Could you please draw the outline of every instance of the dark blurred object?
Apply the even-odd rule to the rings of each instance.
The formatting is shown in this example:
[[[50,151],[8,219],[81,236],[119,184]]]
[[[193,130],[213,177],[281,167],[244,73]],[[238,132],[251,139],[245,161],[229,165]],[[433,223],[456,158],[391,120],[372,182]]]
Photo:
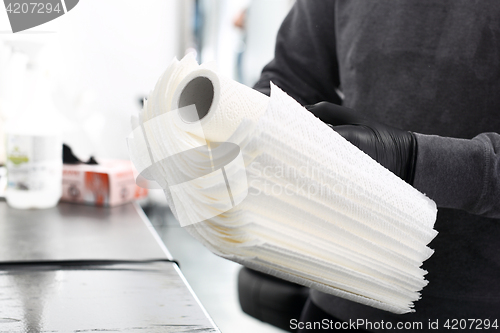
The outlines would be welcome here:
[[[92,155],[87,162],[84,164],[93,165],[97,165],[98,163]]]
[[[82,163],[73,153],[70,147],[63,143],[63,163],[66,164],[78,164]]]
[[[240,271],[238,277],[238,293],[240,305],[244,312],[253,317],[289,332],[296,332],[290,328],[290,320],[294,319],[298,320],[309,294],[309,288],[296,284],[244,267]]]
[[[92,155],[87,162],[82,162],[79,158],[74,155],[70,147],[67,145],[63,143],[63,164],[80,164],[97,165],[98,163]]]
[[[144,102],[147,97],[148,96],[142,96],[138,98],[138,102],[141,109],[144,107]]]

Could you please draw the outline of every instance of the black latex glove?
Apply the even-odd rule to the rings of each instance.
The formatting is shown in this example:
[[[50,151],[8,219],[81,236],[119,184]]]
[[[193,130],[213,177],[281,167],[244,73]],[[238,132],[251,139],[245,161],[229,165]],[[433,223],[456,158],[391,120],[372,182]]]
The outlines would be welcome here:
[[[328,124],[337,132],[349,141],[385,167],[411,185],[413,184],[417,151],[417,142],[413,133],[388,126],[366,118],[361,116],[354,110],[334,104],[326,102],[319,102],[321,103],[305,107],[322,121]]]

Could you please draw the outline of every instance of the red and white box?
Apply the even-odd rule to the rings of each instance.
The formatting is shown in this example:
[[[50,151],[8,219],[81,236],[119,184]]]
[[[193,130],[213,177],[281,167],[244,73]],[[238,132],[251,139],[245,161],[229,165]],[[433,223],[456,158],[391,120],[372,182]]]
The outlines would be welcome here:
[[[135,181],[132,162],[125,160],[103,160],[99,159],[99,165],[75,164],[64,164],[63,167],[62,201],[100,206],[114,206],[122,204],[138,199],[146,198],[148,190],[137,186]]]

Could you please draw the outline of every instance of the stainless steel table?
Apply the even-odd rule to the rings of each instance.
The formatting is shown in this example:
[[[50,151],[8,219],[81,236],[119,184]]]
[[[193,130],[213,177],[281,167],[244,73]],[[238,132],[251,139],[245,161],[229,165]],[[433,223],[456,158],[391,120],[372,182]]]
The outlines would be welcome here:
[[[128,332],[219,332],[214,324],[193,293],[176,264],[168,262],[119,262],[111,264],[102,263],[97,260],[123,260],[170,259],[170,255],[140,208],[133,204],[112,208],[100,208],[67,204],[61,204],[53,209],[34,211],[15,210],[8,207],[5,202],[0,202],[0,332],[94,332],[105,331]],[[91,259],[90,264],[58,265],[59,259],[68,262]],[[27,264],[6,267],[6,262],[23,262]]]
[[[74,204],[61,203],[53,209],[39,210],[18,210],[10,208],[5,202],[0,202],[0,261],[45,259],[43,260],[60,259],[141,259],[154,257],[163,258],[170,256],[151,225],[140,209],[134,204],[129,204],[112,208],[87,206]]]

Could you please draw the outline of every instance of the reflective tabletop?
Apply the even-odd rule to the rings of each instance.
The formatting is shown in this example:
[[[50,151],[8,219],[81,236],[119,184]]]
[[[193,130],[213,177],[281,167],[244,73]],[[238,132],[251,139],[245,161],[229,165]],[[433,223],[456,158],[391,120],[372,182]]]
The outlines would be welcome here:
[[[53,208],[41,210],[18,210],[10,207],[4,202],[0,202],[0,261],[29,260],[42,259],[46,260],[79,259],[140,259],[156,257],[163,258],[170,255],[164,251],[155,237],[156,233],[140,208],[134,204],[128,204],[116,207],[97,207],[65,203],[61,203]]]
[[[144,259],[169,259],[170,255],[139,207],[133,204],[112,208],[101,208],[64,204],[52,209],[36,211],[25,211],[10,209],[5,202],[0,202],[0,332],[220,332],[197,299],[175,263],[164,261],[140,261]],[[74,260],[92,260],[86,264],[66,265],[59,262],[70,263]],[[5,265],[14,261],[21,265]]]

